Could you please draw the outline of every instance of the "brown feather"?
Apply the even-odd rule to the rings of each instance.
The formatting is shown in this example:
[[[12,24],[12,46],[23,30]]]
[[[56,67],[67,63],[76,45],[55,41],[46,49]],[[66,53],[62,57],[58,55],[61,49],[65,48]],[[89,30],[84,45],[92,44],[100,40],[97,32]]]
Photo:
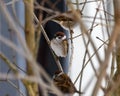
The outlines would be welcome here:
[[[71,80],[68,75],[60,71],[57,71],[57,73],[55,73],[55,77],[53,79],[54,84],[60,89],[63,93],[72,94],[76,92],[80,94],[83,94],[81,92],[77,91],[77,90]]]

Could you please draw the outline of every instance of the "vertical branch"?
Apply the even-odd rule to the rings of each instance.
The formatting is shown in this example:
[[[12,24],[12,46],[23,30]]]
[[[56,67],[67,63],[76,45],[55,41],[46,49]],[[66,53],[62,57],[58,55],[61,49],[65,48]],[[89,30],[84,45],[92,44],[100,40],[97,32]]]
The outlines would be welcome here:
[[[120,77],[120,32],[118,29],[119,32],[118,37],[116,41],[116,57],[117,69],[114,76],[113,77],[114,82],[118,82]],[[115,26],[118,26],[119,28],[120,24],[120,1],[119,0],[115,0],[113,1],[114,7],[114,12],[115,18],[114,16],[115,20]],[[119,96],[120,92],[120,84],[117,89],[113,92],[112,96]]]
[[[35,49],[35,31],[33,21],[33,14],[34,10],[33,5],[33,0],[27,0],[29,1],[23,0],[25,1],[24,5],[25,3],[25,34],[26,42],[30,51],[34,57]]]
[[[34,0],[24,0],[25,8],[25,37],[27,45],[34,58],[35,58],[35,32],[33,20],[34,7],[33,2],[34,4]],[[28,92],[29,96],[38,96],[38,85],[35,83],[30,83],[25,81],[24,84],[26,85]],[[27,74],[30,75],[35,75],[33,71],[33,67],[31,66],[31,62],[27,62]]]
[[[73,29],[70,29],[70,36],[71,40],[70,38],[71,44],[71,48],[70,61],[68,71],[69,76],[71,72],[71,70],[72,64],[74,51],[73,36],[73,32],[74,34]]]
[[[79,8],[79,0],[76,0],[76,4],[77,2],[76,7],[78,10]]]

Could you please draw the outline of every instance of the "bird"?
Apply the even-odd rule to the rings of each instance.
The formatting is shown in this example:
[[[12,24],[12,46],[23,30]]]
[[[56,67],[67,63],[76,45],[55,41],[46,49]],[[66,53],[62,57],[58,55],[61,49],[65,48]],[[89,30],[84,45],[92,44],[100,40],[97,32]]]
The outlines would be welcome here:
[[[53,77],[53,82],[57,88],[61,90],[61,92],[63,92],[65,94],[75,94],[73,93],[83,94],[83,92],[81,92],[77,91],[77,90],[74,85],[72,81],[71,80],[68,75],[61,71],[56,71]]]
[[[51,19],[51,21],[58,23],[61,27],[67,30],[73,29],[78,23],[78,21],[75,16],[74,11],[68,11],[55,17]],[[76,9],[75,11],[79,14],[81,14],[80,10]]]
[[[53,38],[50,42],[50,45],[53,51],[56,55],[58,57],[66,57],[68,53],[68,42],[66,38],[66,36],[64,32],[56,32],[56,33]]]

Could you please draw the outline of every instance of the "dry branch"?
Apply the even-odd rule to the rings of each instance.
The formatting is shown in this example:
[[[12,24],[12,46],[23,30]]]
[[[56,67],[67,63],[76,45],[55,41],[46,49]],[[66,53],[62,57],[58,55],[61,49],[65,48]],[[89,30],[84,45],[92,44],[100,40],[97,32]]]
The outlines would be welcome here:
[[[115,0],[113,1],[114,7],[114,12],[115,26],[116,30],[118,33],[118,38],[116,40],[116,57],[117,69],[113,77],[113,81],[116,82],[118,82],[120,77],[120,1],[119,0]],[[120,85],[115,89],[117,90],[110,90],[113,92],[111,96],[119,96],[120,94]],[[113,86],[115,86],[114,84]],[[110,87],[112,87],[111,85]]]
[[[36,54],[35,47],[35,32],[33,20],[34,6],[34,0],[24,0],[25,4],[24,2],[25,8],[25,37],[27,45],[29,49],[32,54],[32,55],[35,59],[35,52]],[[25,85],[27,88],[27,90],[29,94],[29,96],[39,96],[38,84],[34,83],[30,83],[30,82],[23,80],[25,81],[23,81]],[[30,75],[35,75],[34,70],[33,72],[33,67],[31,66],[31,62],[27,61],[27,74]]]

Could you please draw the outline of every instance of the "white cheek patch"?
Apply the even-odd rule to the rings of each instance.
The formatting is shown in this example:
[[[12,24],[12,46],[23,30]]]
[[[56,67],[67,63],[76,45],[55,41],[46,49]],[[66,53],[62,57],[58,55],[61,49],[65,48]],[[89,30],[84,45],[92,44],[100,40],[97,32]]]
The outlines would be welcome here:
[[[58,40],[54,39],[52,40],[51,41],[51,45],[50,43],[51,47],[55,53],[58,57],[66,57],[66,54],[64,52],[64,48],[63,44],[60,44],[63,42],[60,41],[59,43]]]
[[[65,34],[62,38],[62,40],[65,40],[66,38]]]

